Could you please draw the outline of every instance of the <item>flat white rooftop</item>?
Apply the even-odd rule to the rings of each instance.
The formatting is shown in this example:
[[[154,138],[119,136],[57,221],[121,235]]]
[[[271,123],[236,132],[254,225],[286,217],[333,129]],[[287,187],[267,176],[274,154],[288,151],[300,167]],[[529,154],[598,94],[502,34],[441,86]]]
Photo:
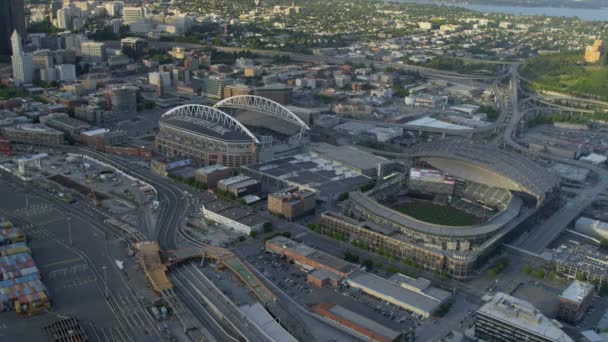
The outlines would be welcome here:
[[[541,336],[555,342],[574,342],[571,338],[560,329],[530,303],[525,301],[508,295],[504,293],[498,292],[494,296],[489,302],[485,304],[477,311],[478,315],[484,315],[498,321],[503,322],[529,333]]]
[[[430,316],[443,302],[426,294],[421,292],[417,292],[401,286],[387,279],[362,271],[358,271],[348,276],[347,280],[348,284],[352,287],[358,288],[365,292],[393,303],[394,304],[415,312],[426,317]]]
[[[468,130],[473,128],[460,125],[453,124],[435,119],[430,117],[422,117],[424,118],[417,119],[409,122],[404,125],[409,126],[420,126],[425,127],[445,129],[464,130]]]
[[[564,290],[560,296],[560,297],[572,302],[576,303],[581,304],[586,297],[592,293],[594,288],[592,284],[576,280],[571,283],[569,287]]]
[[[251,305],[244,305],[239,307],[240,311],[273,341],[298,342],[295,338],[279,324],[275,320],[261,304],[257,302]]]

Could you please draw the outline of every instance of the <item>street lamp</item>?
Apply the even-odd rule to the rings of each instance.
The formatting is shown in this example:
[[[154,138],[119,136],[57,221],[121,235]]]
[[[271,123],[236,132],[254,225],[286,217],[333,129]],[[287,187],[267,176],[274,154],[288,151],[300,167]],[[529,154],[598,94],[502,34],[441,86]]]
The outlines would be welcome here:
[[[72,246],[72,241],[71,224],[71,216],[69,216],[67,217],[68,229],[68,241],[70,246]]]
[[[107,276],[107,268],[105,265],[103,266],[102,267],[104,278],[104,293],[106,300],[108,297],[108,293]]]

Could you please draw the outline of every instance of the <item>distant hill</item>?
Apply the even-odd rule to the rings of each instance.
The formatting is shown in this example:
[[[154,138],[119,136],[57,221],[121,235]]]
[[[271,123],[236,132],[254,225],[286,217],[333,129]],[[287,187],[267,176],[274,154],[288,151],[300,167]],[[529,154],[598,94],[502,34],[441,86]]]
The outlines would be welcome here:
[[[530,60],[523,65],[521,69],[522,76],[532,82],[532,88],[539,90],[546,90],[559,92],[581,97],[592,98],[605,101],[608,100],[608,66],[604,65],[585,64],[583,57],[583,53],[577,52],[570,52],[551,55],[547,55],[539,56]]]

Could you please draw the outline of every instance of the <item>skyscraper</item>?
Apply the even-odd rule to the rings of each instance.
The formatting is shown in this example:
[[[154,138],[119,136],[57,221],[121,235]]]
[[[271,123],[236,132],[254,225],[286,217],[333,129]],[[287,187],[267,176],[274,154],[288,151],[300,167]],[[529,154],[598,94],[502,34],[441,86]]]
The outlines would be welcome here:
[[[57,11],[57,25],[59,28],[66,29],[71,29],[71,19],[72,21],[70,9],[69,7],[63,7]]]
[[[12,58],[13,79],[23,84],[28,84],[32,82],[33,78],[33,73],[34,69],[33,62],[33,57],[31,53],[24,53],[22,46],[22,42],[20,34],[15,29],[11,38],[11,42],[13,54],[11,60]]]
[[[4,55],[8,56],[11,55],[11,36],[14,30],[18,31],[20,35],[25,35],[25,23],[24,4],[24,0],[0,0],[0,55]]]

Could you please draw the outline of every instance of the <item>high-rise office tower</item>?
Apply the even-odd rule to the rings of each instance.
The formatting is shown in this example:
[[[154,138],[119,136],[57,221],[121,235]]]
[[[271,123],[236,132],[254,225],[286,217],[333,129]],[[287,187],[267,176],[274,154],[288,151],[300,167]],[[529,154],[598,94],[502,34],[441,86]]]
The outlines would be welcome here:
[[[11,42],[13,54],[11,59],[12,61],[13,79],[23,84],[30,84],[33,79],[33,73],[34,69],[33,62],[33,57],[31,53],[24,53],[22,46],[22,42],[20,34],[15,29],[11,38]]]
[[[72,22],[71,12],[69,7],[63,7],[57,11],[57,25],[59,28],[66,29],[71,29],[71,20]]]
[[[0,0],[0,55],[4,55],[8,56],[11,55],[11,37],[14,30],[17,30],[21,36],[26,35],[25,27],[24,0]]]

